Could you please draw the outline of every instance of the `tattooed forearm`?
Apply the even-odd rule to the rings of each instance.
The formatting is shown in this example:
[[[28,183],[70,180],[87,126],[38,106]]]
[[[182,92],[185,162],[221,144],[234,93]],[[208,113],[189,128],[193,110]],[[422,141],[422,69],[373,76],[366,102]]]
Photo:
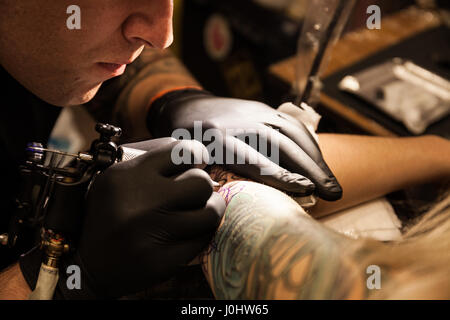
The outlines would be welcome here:
[[[297,204],[285,194],[267,186],[250,182],[235,182],[226,186],[219,191],[229,199],[224,220],[214,239],[215,249],[210,251],[205,266],[205,271],[217,299],[332,299],[361,298],[365,296],[365,282],[361,271],[346,252],[345,248],[351,247],[353,241],[325,228],[306,214]]]

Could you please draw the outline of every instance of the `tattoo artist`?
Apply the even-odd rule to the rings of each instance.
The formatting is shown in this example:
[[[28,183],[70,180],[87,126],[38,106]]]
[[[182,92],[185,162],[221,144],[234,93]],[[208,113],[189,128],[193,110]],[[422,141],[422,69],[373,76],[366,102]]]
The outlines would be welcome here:
[[[172,43],[173,0],[76,0],[82,11],[81,30],[68,30],[66,23],[67,1],[20,1],[0,0],[0,68],[2,107],[0,138],[1,162],[4,190],[0,197],[0,233],[6,232],[10,216],[14,209],[19,176],[18,167],[23,160],[26,143],[33,141],[46,141],[61,107],[85,104],[99,120],[114,119],[135,142],[144,131],[151,139],[132,146],[150,151],[130,161],[113,165],[95,179],[87,197],[84,224],[77,250],[66,259],[66,264],[81,266],[82,290],[67,290],[65,272],[61,272],[55,295],[58,299],[74,299],[117,298],[134,293],[170,278],[180,266],[185,265],[207,245],[220,221],[225,209],[224,201],[215,193],[209,176],[200,168],[187,165],[173,165],[170,156],[172,148],[182,142],[192,155],[207,150],[201,143],[190,141],[176,141],[169,137],[176,128],[192,129],[195,121],[202,121],[205,127],[224,131],[229,128],[262,129],[270,126],[280,141],[280,166],[273,163],[273,175],[263,176],[258,165],[232,165],[231,169],[254,180],[288,191],[305,195],[313,193],[326,200],[332,201],[341,198],[342,189],[322,158],[320,150],[306,129],[290,122],[289,118],[263,103],[218,97],[204,91],[178,62],[163,50]],[[36,284],[41,259],[39,250],[27,248],[28,252],[11,252],[0,248],[2,267],[10,266],[0,274],[0,299],[26,299]],[[143,53],[145,46],[159,53]],[[247,146],[236,151],[243,154],[251,148]],[[226,135],[227,140],[237,138]]]

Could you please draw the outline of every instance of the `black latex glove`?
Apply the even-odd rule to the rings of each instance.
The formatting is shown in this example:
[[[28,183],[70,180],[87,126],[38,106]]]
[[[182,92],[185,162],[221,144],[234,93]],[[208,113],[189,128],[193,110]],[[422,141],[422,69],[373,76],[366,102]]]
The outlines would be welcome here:
[[[163,138],[124,146],[150,151],[134,159],[115,164],[96,177],[88,193],[86,215],[78,248],[73,256],[65,258],[57,291],[57,297],[66,299],[75,298],[115,298],[140,291],[173,276],[178,267],[185,266],[207,246],[220,222],[225,209],[225,203],[221,196],[213,191],[212,181],[206,172],[191,165],[174,165],[171,159],[172,146],[183,144],[183,151],[197,155],[204,153],[205,146],[196,141],[177,141],[171,138]],[[82,290],[68,290],[65,283],[65,268],[73,263],[81,268]]]
[[[206,92],[197,90],[180,90],[169,93],[158,99],[152,104],[147,123],[149,129],[155,137],[171,136],[173,131],[178,128],[184,128],[193,131],[195,121],[202,121],[203,129],[215,128],[223,132],[225,142],[232,141],[238,146],[235,153],[248,154],[258,152],[235,137],[225,134],[225,129],[238,129],[273,130],[271,136],[279,140],[279,165],[264,159],[256,164],[226,165],[234,172],[285,191],[293,192],[299,195],[308,195],[314,192],[321,198],[330,201],[339,200],[342,195],[342,189],[331,171],[324,161],[318,145],[305,126],[300,124],[288,115],[281,113],[267,105],[259,102],[235,99],[216,97]],[[274,174],[270,175],[261,175],[261,167],[272,167]]]

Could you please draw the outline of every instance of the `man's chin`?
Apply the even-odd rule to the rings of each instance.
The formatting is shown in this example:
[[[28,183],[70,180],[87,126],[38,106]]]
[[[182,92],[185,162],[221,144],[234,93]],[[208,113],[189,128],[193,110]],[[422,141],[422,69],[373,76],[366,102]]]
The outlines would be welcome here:
[[[87,103],[93,99],[102,85],[102,82],[94,87],[86,91],[79,93],[73,95],[71,99],[66,101],[61,104],[59,105],[63,107],[68,107],[80,105]]]

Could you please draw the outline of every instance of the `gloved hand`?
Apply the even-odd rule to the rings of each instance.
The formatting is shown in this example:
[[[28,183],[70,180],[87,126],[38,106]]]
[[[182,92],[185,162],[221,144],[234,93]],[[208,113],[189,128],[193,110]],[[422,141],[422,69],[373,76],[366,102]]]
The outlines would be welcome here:
[[[202,129],[219,129],[224,135],[224,143],[239,146],[232,151],[245,158],[245,154],[257,156],[262,160],[253,165],[248,161],[244,164],[226,164],[229,168],[237,173],[257,181],[285,191],[293,192],[299,195],[308,195],[314,192],[321,198],[330,201],[339,200],[342,195],[342,189],[331,171],[324,161],[318,145],[305,126],[299,125],[296,120],[260,102],[216,97],[204,91],[188,89],[170,92],[153,102],[147,120],[148,128],[155,137],[171,136],[173,131],[178,128],[185,128],[193,132],[194,121],[202,121]],[[279,144],[279,164],[263,159],[260,154],[254,155],[257,151],[232,135],[226,133],[226,129],[238,129],[270,131],[269,139],[277,139]],[[261,170],[271,167],[272,175],[261,175]]]
[[[213,189],[212,181],[206,172],[189,164],[175,165],[170,157],[173,146],[183,146],[183,151],[198,158],[206,155],[203,145],[195,141],[177,141],[171,138],[163,138],[124,146],[149,151],[134,159],[113,165],[95,178],[89,191],[86,202],[86,214],[78,248],[73,256],[63,260],[62,277],[66,266],[77,265],[81,268],[82,290],[68,290],[63,277],[58,283],[57,294],[60,298],[117,298],[128,294],[135,293],[167,279],[174,274],[178,267],[186,265],[207,246],[220,222],[225,209],[225,201]]]

